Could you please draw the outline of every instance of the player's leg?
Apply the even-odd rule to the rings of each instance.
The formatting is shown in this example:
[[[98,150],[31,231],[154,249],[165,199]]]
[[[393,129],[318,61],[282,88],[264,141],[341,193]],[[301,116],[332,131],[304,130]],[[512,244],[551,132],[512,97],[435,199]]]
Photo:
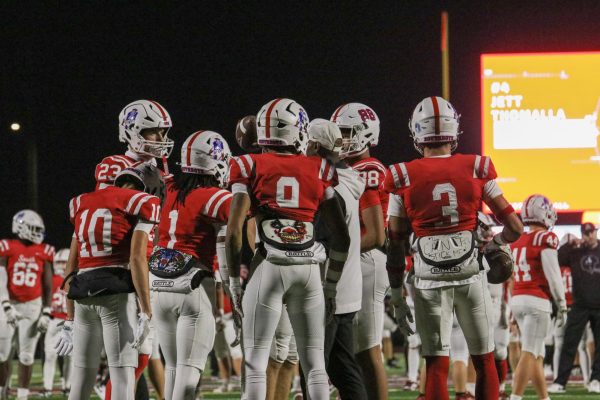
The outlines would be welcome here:
[[[267,370],[267,400],[274,400],[277,389],[279,378],[279,374],[284,362],[288,359],[290,341],[293,335],[293,332],[287,311],[284,305],[275,333],[275,335],[271,344],[270,353]]]
[[[156,332],[165,361],[165,385],[164,394],[166,399],[172,399],[176,376],[177,354],[177,328],[180,309],[180,301],[177,301],[176,297],[173,293],[159,292],[155,292],[152,297],[153,318],[155,322]]]
[[[505,383],[508,371],[508,350],[510,333],[509,331],[508,324],[504,325],[498,323],[497,319],[494,329],[494,343],[495,347],[494,351],[494,355],[496,367],[498,373],[500,393],[505,392]],[[506,321],[509,319],[506,316]]]
[[[54,377],[56,370],[56,361],[58,357],[56,351],[55,346],[62,327],[57,324],[65,321],[55,318],[50,321],[44,340],[44,354],[45,358],[43,366],[43,383],[44,391],[51,392],[53,388]]]
[[[553,372],[554,378],[556,378],[558,371],[560,359],[560,355],[562,350],[564,339],[565,330],[566,324],[559,327],[554,323],[554,343],[553,366]]]
[[[205,368],[207,357],[213,347],[215,334],[215,322],[210,301],[202,286],[190,293],[185,295],[177,326],[177,361],[175,385],[173,392],[173,399],[194,399],[197,385],[202,372]]]
[[[383,318],[382,345],[382,349],[384,356],[385,362],[388,366],[393,367],[397,367],[392,338],[392,333],[396,331],[398,327],[392,317],[385,311]]]
[[[95,302],[101,320],[106,354],[113,387],[111,400],[134,400],[135,382],[135,370],[138,365],[138,351],[131,346],[134,339],[134,330],[137,324],[137,301],[134,293],[100,297]]]
[[[236,336],[234,324],[232,314],[228,312],[223,318],[224,327],[223,331],[226,344],[228,347],[229,354],[231,358],[231,364],[233,371],[239,378],[241,375],[241,366],[243,357],[242,352],[241,345],[231,346],[234,341]]]
[[[454,387],[457,397],[466,395],[467,388],[466,390],[467,379],[467,367],[469,359],[469,353],[465,337],[455,317],[454,319],[451,336],[450,359],[452,363],[452,378]]]
[[[421,289],[415,288],[415,317],[416,327],[419,332],[422,343],[422,352],[426,361],[426,372],[425,391],[427,400],[448,400],[448,387],[447,383],[449,364],[449,351],[453,317],[454,287],[446,287],[433,289]]]
[[[298,370],[298,365],[299,359],[295,337],[293,334],[290,338],[288,354],[287,359],[283,362],[279,371],[274,400],[288,400],[291,387]]]
[[[12,356],[10,355],[14,352],[13,345],[13,338],[16,333],[14,326],[7,323],[2,307],[0,307],[0,399],[3,399],[7,398],[7,386],[10,379],[10,367]]]
[[[75,312],[73,336],[73,349],[72,356],[73,370],[71,378],[71,390],[69,394],[69,400],[75,400],[88,399],[92,392],[103,346],[103,341],[102,324],[99,316],[93,306],[89,305],[89,299],[75,302]]]
[[[482,277],[479,281],[466,285],[456,286],[454,294],[454,302],[457,319],[465,337],[476,373],[475,398],[492,398],[499,395],[499,385],[494,358],[494,339],[492,303],[486,278]]]
[[[160,352],[160,347],[158,337],[156,333],[156,329],[154,326],[155,334],[153,344],[152,353],[149,360],[148,365],[148,375],[156,392],[156,397],[160,400],[164,399],[165,371],[163,363],[161,359]],[[153,326],[155,324],[152,322]]]
[[[565,331],[563,345],[562,349],[560,353],[560,357],[557,375],[555,381],[559,385],[565,387],[570,376],[577,348],[589,319],[590,315],[588,310],[574,305],[569,311],[567,321],[565,325]]]
[[[407,374],[408,380],[404,390],[415,390],[415,386],[419,376],[420,354],[421,341],[419,333],[417,331],[415,322],[409,323],[409,326],[415,333],[407,337],[408,350],[407,351]],[[413,299],[411,297],[407,297],[407,303],[411,310],[411,315],[415,316],[415,311]]]
[[[298,353],[307,385],[308,396],[312,400],[329,399],[328,377],[325,369],[324,348],[325,329],[324,324],[324,298],[318,265],[298,265],[282,268],[281,273],[286,288],[285,298],[287,309],[293,329],[296,341]]]
[[[245,376],[245,396],[250,399],[262,399],[266,397],[266,373],[271,345],[282,311],[284,290],[281,271],[295,266],[278,266],[263,260],[257,267],[249,281],[243,299],[243,308],[244,312],[243,325],[244,339],[243,337]]]
[[[15,303],[14,308],[25,317],[18,322],[17,334],[19,350],[18,354],[19,362],[19,376],[17,394],[17,398],[27,398],[29,391],[29,386],[33,370],[34,357],[35,351],[40,335],[37,329],[37,322],[41,314],[41,299],[39,298],[34,300],[22,303]]]
[[[362,308],[356,315],[357,339],[356,358],[362,369],[364,381],[369,399],[387,399],[387,378],[381,356],[381,344],[383,325],[383,317],[385,310],[384,303],[385,295],[389,287],[389,282],[385,265],[385,255],[377,249],[369,252],[361,254],[361,267],[363,278],[363,295]]]
[[[218,326],[217,324],[213,350],[217,359],[219,371],[219,377],[221,380],[221,385],[214,390],[215,393],[227,393],[232,369],[230,359],[229,347],[226,341],[224,330],[224,322],[222,321]]]

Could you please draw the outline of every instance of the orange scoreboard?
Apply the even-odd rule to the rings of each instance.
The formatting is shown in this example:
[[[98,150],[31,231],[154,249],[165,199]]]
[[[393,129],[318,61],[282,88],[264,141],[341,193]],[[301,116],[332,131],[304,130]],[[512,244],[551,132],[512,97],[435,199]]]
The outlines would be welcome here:
[[[528,195],[537,193],[544,194],[552,200],[559,211],[574,211],[600,210],[600,97],[600,52],[569,53],[483,54],[481,58],[481,78],[482,148],[483,154],[491,156],[499,176],[498,182],[508,199],[517,210]]]

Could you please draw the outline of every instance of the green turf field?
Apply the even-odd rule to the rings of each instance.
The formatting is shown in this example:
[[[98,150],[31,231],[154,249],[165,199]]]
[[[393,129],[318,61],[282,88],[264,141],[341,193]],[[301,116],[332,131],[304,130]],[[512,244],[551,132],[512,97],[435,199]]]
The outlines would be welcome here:
[[[418,393],[392,388],[398,386],[399,378],[403,373],[402,367],[398,369],[388,369],[390,380],[390,387],[391,385],[389,400],[413,400],[417,397]],[[580,384],[572,384],[567,389],[567,394],[551,395],[552,399],[561,399],[565,400],[578,399],[600,399],[600,395],[588,393],[586,389]],[[218,394],[208,393],[208,391],[212,392],[212,389],[218,386],[218,382],[206,377],[211,375],[207,373],[203,379],[203,386],[206,390],[203,394],[203,399],[240,399],[239,393]],[[41,363],[38,361],[35,366],[32,379],[32,393],[29,398],[40,398],[37,393],[41,390],[42,384],[42,378]],[[538,399],[531,388],[523,399],[531,400]],[[66,398],[56,390],[56,393],[51,399],[62,400]],[[100,398],[94,395],[90,399],[96,400]],[[17,378],[13,376],[13,388]],[[453,399],[453,391],[450,398]],[[15,399],[12,395],[9,399]],[[15,365],[13,371],[17,370]],[[58,377],[55,383],[58,384]]]

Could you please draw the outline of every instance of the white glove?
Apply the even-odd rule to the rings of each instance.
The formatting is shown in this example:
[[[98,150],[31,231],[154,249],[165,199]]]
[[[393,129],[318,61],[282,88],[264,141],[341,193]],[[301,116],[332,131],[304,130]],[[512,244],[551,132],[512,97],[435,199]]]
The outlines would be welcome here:
[[[55,346],[56,351],[59,356],[66,356],[70,355],[73,349],[73,321],[68,321],[68,320],[63,323],[61,332]]]
[[[139,316],[137,325],[135,331],[134,336],[134,340],[131,346],[135,349],[139,349],[145,340],[149,333],[150,329],[150,317],[145,313],[139,313],[138,316]]]
[[[43,333],[47,331],[50,320],[50,307],[44,307],[42,311],[42,313],[37,323],[37,328],[38,332]]]
[[[24,318],[24,316],[14,308],[10,301],[6,300],[2,302],[2,304],[7,321],[7,323],[11,325],[16,326],[18,322],[19,321]]]
[[[567,308],[563,306],[562,306],[558,309],[555,322],[555,327],[560,328],[565,325],[567,317]]]
[[[394,313],[394,317],[399,328],[402,333],[407,336],[414,334],[407,321],[414,322],[412,314],[403,294],[401,288],[392,288],[391,291],[391,303],[390,303],[393,307]]]
[[[325,279],[324,286],[325,309],[326,325],[330,323],[333,319],[335,315],[336,307],[336,300],[337,288],[336,290],[337,283],[331,282]]]
[[[236,346],[240,343],[241,337],[242,322],[244,316],[242,304],[243,293],[243,289],[241,287],[241,282],[240,277],[230,277],[230,288],[232,308],[232,314],[234,321],[234,325],[236,332],[236,339],[231,344],[232,347]]]

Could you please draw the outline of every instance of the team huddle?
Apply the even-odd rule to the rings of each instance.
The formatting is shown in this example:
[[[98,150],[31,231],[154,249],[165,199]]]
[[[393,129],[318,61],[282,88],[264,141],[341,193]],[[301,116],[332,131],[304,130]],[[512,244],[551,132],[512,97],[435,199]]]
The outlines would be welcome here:
[[[209,130],[193,132],[181,145],[178,165],[171,175],[167,161],[176,144],[167,136],[172,123],[169,113],[156,101],[138,100],[126,106],[119,115],[119,139],[129,147],[124,154],[106,157],[95,167],[96,190],[73,197],[67,206],[74,233],[69,247],[58,251],[44,242],[44,220],[33,210],[22,210],[13,217],[13,238],[0,241],[0,399],[6,398],[13,356],[19,356],[17,399],[27,399],[38,338],[45,332],[43,376],[45,395],[53,390],[57,358],[62,358],[62,386],[72,400],[90,399],[101,363],[106,363],[110,377],[104,399],[134,400],[138,380],[147,367],[159,399],[196,399],[209,354],[214,349],[224,381],[221,391],[228,391],[231,372],[241,378],[242,400],[287,399],[298,367],[304,399],[330,399],[330,387],[335,387],[341,399],[387,399],[388,389],[382,354],[383,331],[399,329],[407,338],[408,388],[415,390],[420,376],[420,399],[448,400],[448,372],[452,361],[456,399],[509,399],[504,391],[509,342],[520,341],[520,357],[514,369],[511,399],[520,400],[530,379],[542,400],[547,398],[542,361],[554,303],[556,327],[563,327],[568,306],[557,251],[559,239],[551,230],[557,218],[551,201],[540,194],[526,198],[519,217],[501,193],[492,159],[485,156],[455,153],[460,132],[458,113],[448,101],[434,95],[419,102],[408,124],[419,159],[385,166],[369,153],[379,143],[379,118],[372,108],[360,103],[343,104],[327,119],[310,120],[304,108],[292,99],[278,98],[266,103],[255,116],[241,119],[235,131],[238,144],[247,153],[234,157],[224,136]],[[469,358],[475,371],[474,386],[465,382]],[[386,297],[391,294],[392,321],[386,314]],[[425,359],[425,368],[419,373],[420,357]],[[511,333],[509,319],[516,323]]]

